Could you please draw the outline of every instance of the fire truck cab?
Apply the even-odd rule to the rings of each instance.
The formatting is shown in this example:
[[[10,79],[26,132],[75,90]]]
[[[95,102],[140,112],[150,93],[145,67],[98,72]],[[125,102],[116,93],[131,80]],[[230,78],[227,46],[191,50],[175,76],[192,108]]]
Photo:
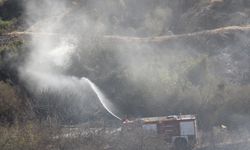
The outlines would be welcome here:
[[[142,128],[144,130],[148,130],[155,131],[158,135],[162,135],[164,136],[167,143],[171,144],[172,147],[177,150],[185,150],[194,148],[197,142],[197,123],[196,116],[194,115],[174,115],[172,116],[154,117],[144,118],[140,118],[130,121],[132,120],[126,120],[123,122],[123,126],[138,127]]]

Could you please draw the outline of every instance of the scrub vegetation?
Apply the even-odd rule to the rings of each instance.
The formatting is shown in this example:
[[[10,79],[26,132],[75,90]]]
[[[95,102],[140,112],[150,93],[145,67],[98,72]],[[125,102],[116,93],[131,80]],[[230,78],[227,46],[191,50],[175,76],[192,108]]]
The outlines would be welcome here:
[[[91,80],[105,95],[115,109],[110,109],[122,118],[130,118],[184,114],[197,114],[200,135],[199,142],[204,145],[214,143],[225,143],[234,139],[249,139],[250,121],[250,66],[250,0],[138,0],[106,0],[102,1],[74,0],[56,0],[52,2],[45,0],[0,0],[0,149],[6,150],[61,149],[67,150],[88,149],[124,150],[129,149],[141,150],[150,149],[160,150],[169,148],[164,142],[164,137],[156,137],[152,134],[139,130],[132,133],[120,131],[121,122],[107,112],[90,86],[81,79],[86,78]],[[243,150],[250,146],[239,145],[238,149]]]

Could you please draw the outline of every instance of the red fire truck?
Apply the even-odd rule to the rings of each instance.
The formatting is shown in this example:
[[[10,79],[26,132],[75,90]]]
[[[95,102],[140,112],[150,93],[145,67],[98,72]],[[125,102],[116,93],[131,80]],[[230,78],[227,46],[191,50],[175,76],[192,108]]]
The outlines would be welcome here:
[[[197,142],[197,123],[196,116],[194,115],[175,115],[171,116],[155,117],[144,118],[140,118],[132,120],[124,120],[123,124],[123,128],[125,129],[138,128],[138,127],[143,129],[144,130],[148,130],[155,131],[158,135],[162,135],[164,136],[167,143],[171,144],[174,149],[179,150],[185,150],[194,148]]]

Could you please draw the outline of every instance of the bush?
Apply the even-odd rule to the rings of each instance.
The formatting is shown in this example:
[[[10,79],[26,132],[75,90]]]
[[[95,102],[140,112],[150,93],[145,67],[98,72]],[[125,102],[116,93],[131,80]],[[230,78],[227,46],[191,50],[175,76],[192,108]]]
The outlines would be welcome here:
[[[20,101],[17,96],[14,90],[9,84],[5,83],[2,81],[0,81],[0,122],[13,122],[17,115],[20,107]]]
[[[42,150],[51,149],[50,145],[53,145],[53,135],[56,135],[58,129],[54,128],[45,128],[40,127],[37,123],[33,122],[29,122],[25,124],[16,124],[9,127],[0,126],[0,136],[1,134],[0,143],[1,150]]]
[[[10,30],[13,26],[16,21],[16,19],[8,20],[9,21],[3,20],[1,17],[0,20],[0,34],[1,34]]]
[[[29,109],[26,106],[26,101],[19,95],[14,87],[9,84],[2,81],[0,81],[0,125],[3,124],[13,124],[14,122],[23,120],[25,117],[29,116],[27,113]]]

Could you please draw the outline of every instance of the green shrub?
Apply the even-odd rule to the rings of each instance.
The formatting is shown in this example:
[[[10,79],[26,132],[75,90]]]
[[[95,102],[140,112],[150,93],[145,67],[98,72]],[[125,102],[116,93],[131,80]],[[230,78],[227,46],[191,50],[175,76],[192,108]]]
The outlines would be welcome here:
[[[3,20],[1,17],[0,19],[0,34],[1,34],[8,31],[12,28],[16,21],[16,19],[8,20]]]

